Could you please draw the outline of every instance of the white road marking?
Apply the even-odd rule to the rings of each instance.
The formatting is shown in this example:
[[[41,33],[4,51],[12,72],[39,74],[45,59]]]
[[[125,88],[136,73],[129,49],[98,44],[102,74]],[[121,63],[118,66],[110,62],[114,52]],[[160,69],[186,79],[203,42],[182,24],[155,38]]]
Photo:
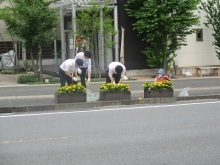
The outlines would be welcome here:
[[[179,104],[165,105],[161,105],[145,106],[140,106],[142,107],[137,106],[133,107],[117,108],[109,108],[103,109],[89,110],[79,111],[63,112],[56,112],[44,113],[28,114],[21,114],[17,115],[13,114],[3,115],[5,114],[0,115],[0,118],[4,118],[21,117],[36,116],[51,115],[66,114],[83,113],[99,112],[110,111],[116,111],[125,110],[140,109],[158,108],[169,107],[187,106],[193,105],[197,105],[212,104],[219,104],[220,102],[220,101],[213,101],[211,102],[205,102],[191,103]]]

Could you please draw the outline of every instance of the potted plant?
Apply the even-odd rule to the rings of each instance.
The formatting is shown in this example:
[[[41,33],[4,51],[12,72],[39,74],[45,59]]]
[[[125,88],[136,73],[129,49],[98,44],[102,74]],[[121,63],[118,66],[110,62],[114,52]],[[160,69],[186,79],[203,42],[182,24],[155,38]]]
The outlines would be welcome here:
[[[144,92],[144,98],[149,98],[166,97],[173,97],[173,93],[172,82],[170,81],[165,81],[161,82],[157,82],[149,83],[151,82],[146,82],[143,84]]]
[[[55,102],[58,103],[69,103],[82,102],[86,102],[86,88],[80,84],[73,84],[69,86],[64,86],[57,89],[56,88],[55,95]]]
[[[108,84],[103,84],[99,86],[100,90],[100,101],[117,100],[127,100],[131,98],[130,86],[127,84],[120,84],[106,83]]]

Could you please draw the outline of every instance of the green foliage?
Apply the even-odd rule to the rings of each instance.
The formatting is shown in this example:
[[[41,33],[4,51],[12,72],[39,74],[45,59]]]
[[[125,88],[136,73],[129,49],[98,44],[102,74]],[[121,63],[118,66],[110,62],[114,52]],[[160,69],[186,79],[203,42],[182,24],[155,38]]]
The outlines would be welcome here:
[[[207,22],[203,23],[205,24],[205,26],[212,28],[213,32],[212,34],[214,38],[214,42],[213,43],[215,46],[216,51],[216,55],[220,61],[220,4],[219,0],[209,0],[206,2],[201,2],[201,6],[200,4],[199,9],[204,11],[205,13],[206,11],[206,15],[205,17],[207,18]]]
[[[24,66],[24,68],[26,71],[27,72],[31,70],[31,61],[29,60],[24,60],[23,64]]]
[[[26,48],[30,53],[32,61],[32,69],[36,69],[35,65],[34,60],[41,61],[41,51],[42,47],[46,46],[52,42],[56,37],[54,28],[56,28],[58,19],[58,15],[56,10],[49,7],[49,1],[41,0],[9,0],[9,6],[6,6],[0,9],[0,18],[5,22],[8,33],[14,37],[16,37],[23,41]]]
[[[77,21],[77,26],[79,27],[77,30],[77,34],[90,37],[91,34],[96,34],[99,32],[100,28],[100,5],[96,3],[92,3],[93,5],[92,7],[87,10],[85,10],[77,12],[76,23]],[[110,32],[113,34],[117,33],[114,31],[113,20],[110,16],[109,14],[110,14],[112,9],[108,8],[108,2],[102,7],[103,9],[103,31],[108,33]]]
[[[152,83],[148,82],[144,82],[144,84],[142,85],[145,90],[156,90],[171,89],[172,87],[172,82],[170,81],[164,81],[162,82],[154,82]]]
[[[99,86],[100,90],[104,92],[117,92],[115,91],[119,92],[130,91],[130,85],[128,84],[122,84],[124,83],[120,84],[106,83],[108,84],[103,84]]]
[[[17,71],[16,70],[8,69],[4,69],[6,70],[2,70],[1,73],[2,74],[17,74]]]
[[[72,85],[60,87],[61,88],[56,89],[55,93],[58,94],[64,94],[62,95],[66,94],[70,94],[81,93],[85,93],[86,91],[86,89],[83,85],[79,84],[72,84]]]
[[[116,34],[113,24],[113,20],[110,15],[111,15],[111,13],[112,9],[108,7],[109,3],[107,0],[104,5],[103,3],[101,7],[99,3],[93,2],[90,4],[94,5],[90,8],[86,10],[78,11],[77,13],[77,17],[75,18],[77,27],[76,34],[73,35],[77,35],[85,37],[90,40],[86,43],[87,45],[88,46],[92,45],[95,43],[97,35],[101,33],[102,33],[103,36],[108,36],[109,34],[112,36]],[[103,10],[103,32],[100,32],[100,8],[104,9]],[[105,42],[105,46],[111,46],[115,44],[112,40],[109,40]]]
[[[133,29],[137,31],[140,38],[146,43],[146,47],[143,52],[147,57],[148,62],[146,63],[152,67],[159,67],[163,66],[166,71],[166,69],[172,61],[175,56],[176,56],[175,51],[181,48],[181,46],[185,45],[186,36],[195,32],[191,28],[192,25],[198,25],[198,17],[194,13],[200,0],[171,0],[167,1],[161,0],[149,0],[145,1],[135,0],[128,0],[125,8],[129,16],[135,18],[135,21],[133,25]]]
[[[19,76],[17,82],[23,84],[32,83],[36,83],[37,81],[37,76],[32,74],[23,74]]]

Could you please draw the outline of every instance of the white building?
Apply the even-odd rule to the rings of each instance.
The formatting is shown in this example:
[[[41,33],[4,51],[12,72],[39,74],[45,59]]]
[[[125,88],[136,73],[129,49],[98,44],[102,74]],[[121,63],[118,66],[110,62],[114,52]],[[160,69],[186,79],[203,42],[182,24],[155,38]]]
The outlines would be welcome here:
[[[176,64],[180,67],[188,68],[197,66],[216,65],[220,65],[220,61],[218,59],[216,55],[214,46],[212,44],[214,40],[212,34],[213,30],[209,28],[204,25],[205,21],[206,22],[205,14],[202,10],[200,12],[196,11],[197,15],[199,15],[200,19],[200,24],[199,26],[195,26],[191,27],[194,29],[198,29],[198,33],[196,34],[189,35],[187,38],[187,46],[183,46],[180,50],[175,53],[177,53],[177,57],[175,59]]]

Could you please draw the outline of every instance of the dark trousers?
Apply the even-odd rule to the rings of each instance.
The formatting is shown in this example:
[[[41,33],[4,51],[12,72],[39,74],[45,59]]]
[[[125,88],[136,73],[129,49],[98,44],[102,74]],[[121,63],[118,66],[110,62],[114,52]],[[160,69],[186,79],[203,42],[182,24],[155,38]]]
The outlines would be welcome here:
[[[82,84],[85,88],[86,87],[86,83],[85,78],[86,78],[87,68],[80,68],[82,72],[80,75],[81,82],[81,86]]]
[[[60,68],[59,67],[59,71],[60,79],[61,87],[64,86],[65,86],[66,80],[68,85],[75,84],[78,82],[73,81],[71,77],[67,76],[64,71]]]
[[[113,74],[112,76],[114,79],[116,84],[118,84],[121,78],[121,74]],[[106,83],[111,83],[111,80],[108,74],[109,73],[109,69],[107,69],[106,72]]]

